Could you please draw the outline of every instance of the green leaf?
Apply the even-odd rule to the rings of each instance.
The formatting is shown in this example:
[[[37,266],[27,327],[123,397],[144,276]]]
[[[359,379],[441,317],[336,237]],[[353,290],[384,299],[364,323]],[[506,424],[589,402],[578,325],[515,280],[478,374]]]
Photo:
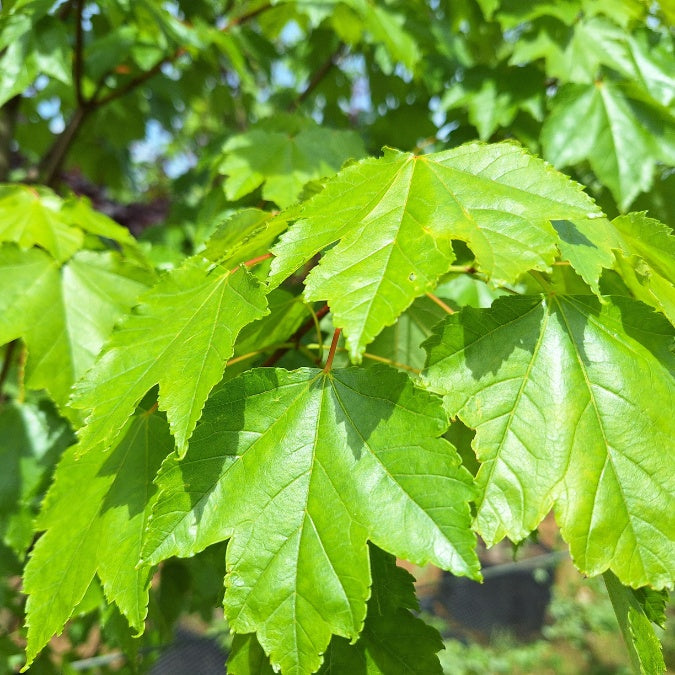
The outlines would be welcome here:
[[[0,407],[0,465],[4,468],[0,474],[0,537],[20,558],[24,557],[33,540],[33,519],[36,514],[38,501],[41,497],[53,467],[64,448],[75,440],[66,424],[58,417],[50,406],[24,402],[20,405],[14,402],[5,402]]]
[[[90,453],[85,457],[79,457],[78,446],[72,446],[64,455],[57,468],[54,480],[37,523],[38,530],[47,530],[35,545],[25,572],[24,587],[29,596],[27,606],[28,641],[27,648],[27,667],[55,633],[59,633],[87,590],[96,573],[100,577],[107,600],[116,604],[136,631],[142,631],[148,600],[150,570],[147,566],[137,567],[147,519],[156,495],[152,481],[162,461],[174,448],[166,423],[160,415],[142,412],[126,424],[119,445],[110,453]]]
[[[48,189],[37,187],[29,187],[18,185],[2,185],[0,189],[0,241],[15,242],[24,249],[36,245],[41,246],[59,261],[64,261],[73,255],[83,245],[83,234],[81,230],[72,226],[72,223],[62,217],[60,213],[62,201]]]
[[[671,584],[675,574],[675,548],[670,534],[675,530],[675,477],[663,453],[672,453],[675,421],[671,413],[675,391],[673,380],[672,327],[660,316],[634,300],[610,296],[601,303],[593,296],[500,298],[489,310],[466,309],[447,318],[426,345],[429,356],[426,377],[431,389],[444,394],[447,410],[477,431],[473,447],[482,464],[476,479],[482,492],[476,515],[476,528],[490,545],[505,536],[520,542],[554,506],[560,527],[578,569],[591,576],[610,569],[627,585],[663,587]]]
[[[438,631],[425,624],[422,620],[413,616],[409,610],[418,610],[412,575],[396,565],[395,558],[372,546],[370,550],[371,570],[373,581],[364,628],[356,645],[351,645],[343,638],[334,638],[329,646],[320,673],[337,675],[360,672],[385,675],[392,673],[406,673],[422,675],[430,675],[443,672],[436,653],[444,647]]]
[[[231,675],[274,675],[275,672],[272,667],[268,658],[254,634],[251,633],[245,634],[238,633],[234,635],[230,652],[227,662],[227,672]]]
[[[560,168],[574,165],[587,159],[598,178],[608,187],[621,209],[626,209],[640,193],[649,190],[653,182],[654,168],[658,159],[675,163],[675,146],[666,139],[675,132],[675,120],[666,110],[639,100],[619,86],[609,81],[599,81],[589,85],[568,85],[562,88],[554,100],[552,110],[542,129],[542,141],[545,158]]]
[[[618,245],[618,239],[615,230],[606,218],[577,219],[573,222],[568,220],[553,220],[552,224],[559,236],[559,247],[562,258],[570,262],[573,268],[591,288],[595,294],[599,294],[599,280],[603,269],[613,268],[615,260],[611,250]]]
[[[312,672],[319,667],[332,633],[354,640],[362,629],[370,583],[366,539],[396,555],[422,564],[430,561],[459,575],[479,576],[467,501],[474,495],[470,476],[460,465],[454,447],[439,437],[448,425],[438,399],[414,387],[406,376],[383,366],[332,371],[255,369],[226,384],[209,400],[202,423],[198,426],[184,461],[167,460],[157,479],[161,494],[150,523],[145,558],[153,563],[173,555],[188,556],[215,542],[231,538],[228,546],[225,608],[229,624],[235,632],[254,632],[275,666],[286,672]]]
[[[207,261],[191,257],[181,267],[164,276],[158,283],[141,297],[135,310],[117,329],[93,367],[75,387],[71,404],[76,408],[91,408],[86,427],[80,430],[80,452],[85,452],[96,446],[104,450],[113,444],[122,426],[147,391],[159,383],[159,408],[165,410],[180,453],[184,452],[210,390],[221,378],[226,361],[232,356],[234,343],[242,327],[267,313],[265,288],[243,268],[232,273]]]
[[[259,255],[267,253],[273,242],[280,233],[286,229],[287,221],[282,217],[276,217],[271,213],[256,209],[244,209],[237,212],[223,223],[210,237],[201,255],[227,268],[233,268]]]
[[[66,406],[72,384],[79,379],[92,364],[112,330],[116,320],[133,305],[141,292],[146,289],[152,279],[146,270],[125,262],[115,253],[79,252],[60,268],[50,256],[40,249],[22,251],[12,245],[0,247],[0,345],[20,337],[27,346],[26,385],[33,389],[46,389],[61,409]]]
[[[85,199],[70,199],[65,202],[49,189],[37,186],[9,185],[0,185],[0,242],[15,242],[24,249],[36,245],[43,248],[59,261],[65,261],[83,246],[85,232],[107,238],[128,246],[135,247],[135,242],[130,232],[102,214],[93,210]]]
[[[628,287],[638,299],[663,312],[674,325],[675,323],[675,288],[672,283],[675,278],[675,239],[670,228],[654,219],[647,217],[645,213],[632,213],[615,218],[611,223],[618,233],[619,241],[615,250],[616,262],[615,267]]]
[[[68,85],[71,79],[70,52],[68,44],[68,34],[64,24],[55,17],[42,15],[45,7],[43,3],[34,3],[41,6],[33,14],[33,21],[24,22],[17,16],[0,26],[0,106],[16,95],[22,94],[33,82],[38,75],[42,74],[50,76]]]
[[[444,648],[439,633],[411,614],[409,610],[418,610],[418,605],[413,584],[414,579],[409,573],[396,565],[395,558],[370,545],[371,572],[373,579],[365,623],[358,641],[353,646],[344,638],[334,637],[327,649],[320,674],[368,673],[373,674],[406,673],[424,675],[442,672],[436,652]],[[236,634],[233,641],[231,653],[227,663],[228,672],[232,675],[270,675],[274,672],[264,651],[253,634]]]
[[[476,67],[467,72],[461,82],[452,85],[445,93],[442,99],[443,109],[467,108],[469,120],[476,128],[482,140],[488,140],[498,129],[510,127],[520,110],[525,110],[538,120],[542,120],[543,114],[544,76],[537,67],[510,67],[496,68]]]
[[[650,621],[632,589],[626,587],[610,572],[605,572],[603,577],[629,653],[634,672],[644,675],[659,675],[666,672],[666,668],[661,649],[661,645]]]
[[[405,19],[404,15],[394,12],[391,8],[364,0],[347,0],[347,4],[355,9],[362,18],[370,41],[377,46],[382,46],[390,58],[385,59],[383,55],[376,52],[380,66],[387,73],[392,72],[394,63],[398,62],[405,66],[409,71],[413,72],[422,55],[418,46],[411,34],[405,30],[404,25]]]
[[[307,277],[305,296],[308,300],[328,300],[337,326],[344,328],[351,357],[358,361],[366,345],[386,326],[391,324],[419,296],[433,289],[454,260],[451,243],[454,238],[467,242],[476,257],[476,265],[495,283],[512,283],[530,269],[547,270],[557,254],[558,237],[549,219],[582,219],[599,214],[598,208],[577,185],[512,143],[485,145],[473,142],[448,151],[419,156],[389,150],[381,160],[369,159],[345,169],[301,210],[301,220],[285,233],[273,250],[276,256],[272,263],[271,284],[277,283],[319,252],[337,241]],[[335,212],[342,216],[336,223]]]
[[[270,121],[262,122],[254,129],[230,138],[223,148],[225,159],[219,164],[219,172],[228,175],[224,185],[227,198],[232,201],[237,200],[263,185],[262,194],[264,199],[272,201],[283,208],[296,201],[304,185],[310,181],[335,174],[347,159],[362,158],[365,153],[360,137],[352,131],[333,130],[319,126],[311,120],[280,116]]]

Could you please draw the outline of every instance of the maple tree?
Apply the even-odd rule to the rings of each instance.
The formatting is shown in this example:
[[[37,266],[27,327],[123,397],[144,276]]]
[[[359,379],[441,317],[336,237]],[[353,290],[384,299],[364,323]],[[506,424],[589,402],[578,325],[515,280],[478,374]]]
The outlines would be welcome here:
[[[522,542],[552,509],[578,571],[603,576],[637,673],[665,670],[655,630],[675,576],[675,428],[674,404],[675,242],[671,229],[675,156],[672,3],[631,0],[370,2],[366,0],[203,2],[13,0],[0,5],[0,454],[0,596],[13,617],[9,638],[0,638],[7,665],[57,672],[47,646],[52,637],[95,617],[108,645],[123,650],[133,668],[141,645],[156,645],[182,611],[209,612],[222,603],[233,637],[228,673],[440,673],[441,636],[412,613],[417,607],[411,576],[395,564],[399,558],[480,580],[476,540]],[[137,237],[103,213],[107,204],[137,201],[141,192],[171,196],[170,210]]]

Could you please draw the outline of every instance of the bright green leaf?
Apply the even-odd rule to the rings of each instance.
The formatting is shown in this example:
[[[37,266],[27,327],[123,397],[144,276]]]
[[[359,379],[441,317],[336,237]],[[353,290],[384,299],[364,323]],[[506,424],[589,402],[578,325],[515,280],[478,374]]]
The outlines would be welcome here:
[[[231,269],[257,256],[267,253],[276,237],[286,228],[287,221],[282,217],[274,217],[271,213],[255,209],[244,209],[237,212],[223,223],[210,237],[201,255],[223,266]]]
[[[672,341],[673,329],[663,318],[636,301],[621,297],[607,298],[603,304],[592,296],[542,297],[501,297],[489,310],[466,309],[448,318],[426,345],[429,355],[426,377],[432,389],[444,394],[448,411],[477,431],[474,447],[482,465],[476,479],[482,491],[475,520],[479,533],[491,544],[507,536],[518,542],[532,531],[553,506],[577,568],[591,576],[610,569],[627,585],[669,586],[675,576],[675,548],[671,537],[675,527],[675,475],[672,470],[675,432]]]
[[[179,451],[183,453],[210,390],[221,378],[226,361],[232,356],[234,343],[242,327],[267,313],[264,287],[243,268],[232,273],[209,262],[195,258],[187,260],[182,267],[166,275],[140,299],[133,313],[119,326],[94,366],[75,387],[72,402],[73,407],[91,409],[86,426],[80,432],[80,451],[85,452],[95,446],[105,449],[113,443],[124,423],[147,391],[159,383],[159,408],[166,411]]]
[[[635,591],[622,585],[618,579],[609,571],[602,575],[629,653],[634,672],[644,675],[660,675],[666,672],[666,669],[659,640],[655,634],[653,627],[643,608],[635,595]]]
[[[47,389],[54,400],[62,409],[67,403],[71,386],[92,365],[118,318],[132,306],[141,292],[151,283],[152,277],[143,269],[122,261],[115,252],[80,251],[60,268],[52,258],[40,249],[22,251],[12,245],[0,247],[0,345],[20,337],[27,346],[26,383],[32,389]]]
[[[0,185],[0,242],[14,242],[25,249],[36,245],[43,248],[59,261],[65,261],[83,246],[85,232],[113,240],[124,245],[135,248],[135,242],[129,231],[102,214],[93,210],[85,199],[70,199],[65,202],[49,189],[38,186],[10,185]]]
[[[591,288],[595,294],[599,294],[599,280],[603,269],[611,268],[614,264],[614,257],[611,252],[618,242],[616,232],[606,218],[577,219],[573,222],[568,220],[553,220],[552,224],[559,236],[560,240],[558,245],[563,259],[569,261],[573,268]]]
[[[263,184],[262,196],[284,208],[296,201],[304,185],[310,181],[335,174],[348,159],[359,159],[365,154],[362,142],[354,132],[334,130],[320,127],[310,120],[280,116],[240,135],[232,137],[223,148],[225,158],[219,166],[219,171],[228,176],[225,182],[225,192],[229,200],[237,200]]]
[[[452,239],[465,240],[476,256],[476,265],[495,283],[511,283],[530,269],[548,270],[556,255],[557,236],[550,219],[583,219],[600,214],[598,208],[574,183],[512,143],[487,145],[471,143],[449,151],[420,156],[390,151],[380,160],[369,159],[347,168],[303,208],[300,219],[280,240],[274,248],[271,282],[276,284],[320,251],[339,240],[307,277],[305,295],[308,300],[328,300],[337,326],[344,328],[351,357],[357,361],[366,345],[386,326],[392,324],[417,296],[432,290],[453,261]],[[342,217],[336,222],[335,214],[338,209]]]
[[[59,633],[87,590],[95,574],[100,577],[108,602],[115,602],[135,630],[142,630],[147,607],[150,570],[147,566],[137,567],[147,519],[154,500],[155,489],[152,482],[162,461],[174,448],[166,423],[160,415],[143,412],[129,421],[122,433],[122,440],[111,453],[92,453],[80,458],[77,446],[72,446],[64,455],[57,468],[54,480],[37,523],[38,528],[47,531],[36,543],[25,571],[24,587],[29,597],[27,605],[28,642],[27,649],[28,666],[54,633]]]
[[[407,377],[381,365],[370,369],[345,369],[328,373],[310,368],[292,371],[265,369],[251,370],[222,387],[210,400],[184,461],[167,460],[157,479],[161,494],[150,523],[145,558],[154,563],[172,555],[189,556],[213,543],[228,538],[225,609],[234,632],[255,632],[272,661],[285,672],[311,672],[318,668],[332,633],[355,640],[361,629],[370,585],[366,539],[399,556],[421,563],[430,561],[457,574],[478,576],[467,501],[473,497],[472,483],[450,443],[438,438],[448,425],[439,400],[413,387]]]

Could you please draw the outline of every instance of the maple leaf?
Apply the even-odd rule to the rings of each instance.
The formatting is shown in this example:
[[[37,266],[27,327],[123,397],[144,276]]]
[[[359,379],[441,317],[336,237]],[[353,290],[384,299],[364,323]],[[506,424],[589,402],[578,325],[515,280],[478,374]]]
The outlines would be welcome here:
[[[91,410],[85,427],[79,431],[81,453],[99,445],[106,449],[113,443],[124,423],[147,391],[159,383],[159,408],[165,410],[180,453],[184,451],[210,390],[221,379],[226,362],[232,355],[235,341],[242,327],[267,313],[266,289],[244,269],[231,272],[199,258],[190,258],[181,267],[166,275],[139,299],[139,305],[114,332],[104,351],[90,371],[74,387],[71,406]]]
[[[558,235],[549,220],[584,219],[600,215],[598,208],[579,186],[512,143],[491,144],[471,143],[448,151],[421,156],[389,150],[382,159],[368,159],[344,169],[326,188],[302,208],[299,220],[275,244],[270,283],[278,283],[316,254],[336,242],[306,279],[306,300],[328,300],[336,325],[344,329],[351,358],[358,361],[366,345],[386,326],[390,324],[419,296],[433,289],[454,260],[452,239],[464,240],[475,254],[477,266],[495,283],[511,283],[530,269],[547,270],[557,254]]]
[[[643,213],[631,213],[615,218],[611,223],[618,235],[615,267],[628,287],[638,299],[662,311],[671,322],[675,325],[675,289],[672,282],[675,277],[675,237],[667,226]]]
[[[161,493],[150,522],[144,558],[153,563],[173,555],[187,556],[228,537],[225,607],[228,620],[234,632],[255,632],[273,664],[286,672],[312,672],[318,668],[332,633],[355,639],[362,629],[370,583],[367,540],[394,554],[422,564],[430,561],[457,574],[479,576],[467,501],[473,497],[472,481],[450,443],[437,437],[448,427],[439,399],[414,387],[407,377],[383,365],[367,369],[353,368],[335,371],[255,369],[224,385],[210,400],[183,461],[166,460],[157,479]]]
[[[83,246],[86,232],[107,238],[134,249],[136,245],[130,232],[105,216],[93,210],[85,199],[72,199],[65,201],[60,198],[51,190],[40,186],[0,185],[0,242],[14,242],[24,249],[36,245],[42,247],[58,261],[65,261]]]
[[[146,522],[155,498],[154,477],[162,461],[173,449],[173,442],[164,419],[159,415],[142,412],[127,422],[120,442],[111,453],[91,453],[79,458],[77,445],[71,446],[62,457],[36,525],[38,530],[47,530],[37,541],[25,570],[24,587],[28,595],[27,610],[28,641],[26,668],[54,634],[59,633],[97,574],[101,580],[107,601],[116,603],[135,631],[142,631],[147,608],[150,571],[148,567],[137,567]]]
[[[425,377],[431,389],[445,395],[446,409],[476,431],[474,447],[481,466],[476,478],[482,493],[478,506],[475,526],[490,545],[506,535],[518,542],[532,531],[553,506],[577,568],[591,577],[610,568],[627,585],[670,585],[675,575],[675,550],[671,536],[675,528],[675,474],[663,454],[673,457],[674,417],[673,356],[669,349],[674,330],[666,320],[637,301],[621,297],[606,297],[602,303],[592,296],[499,298],[489,310],[467,308],[447,318],[424,345],[429,355]]]
[[[152,275],[145,269],[124,261],[114,252],[79,251],[62,267],[46,253],[38,248],[22,251],[12,245],[0,246],[0,277],[3,283],[0,298],[0,344],[21,337],[29,350],[26,368],[26,385],[34,389],[45,388],[64,413],[72,417],[72,412],[65,409],[72,384],[79,379],[94,362],[105,341],[113,330],[113,325],[134,303],[139,294],[152,282]]]
[[[570,166],[587,160],[598,178],[608,187],[621,209],[626,209],[640,193],[649,190],[653,182],[654,169],[658,160],[668,164],[675,164],[675,144],[669,140],[675,130],[675,119],[668,110],[644,98],[635,90],[606,80],[588,84],[570,84],[562,87],[553,102],[551,112],[542,128],[542,142],[545,158],[559,168]]]
[[[228,175],[223,186],[228,199],[234,201],[248,194],[263,184],[262,196],[283,208],[296,201],[304,185],[310,181],[334,174],[348,159],[364,157],[365,153],[361,139],[355,132],[334,130],[321,127],[310,119],[281,115],[261,122],[255,128],[230,138],[223,148],[225,159],[219,164],[219,172]]]
[[[436,653],[444,647],[438,632],[411,614],[410,610],[419,610],[414,587],[414,577],[397,565],[394,557],[371,545],[370,550],[371,573],[373,580],[364,627],[357,642],[352,645],[345,638],[333,637],[325,656],[324,663],[319,671],[321,675],[367,672],[373,675],[385,675],[396,672],[424,675],[440,674],[442,669]],[[253,634],[235,634],[227,666],[230,675],[272,675],[274,672],[264,651]]]

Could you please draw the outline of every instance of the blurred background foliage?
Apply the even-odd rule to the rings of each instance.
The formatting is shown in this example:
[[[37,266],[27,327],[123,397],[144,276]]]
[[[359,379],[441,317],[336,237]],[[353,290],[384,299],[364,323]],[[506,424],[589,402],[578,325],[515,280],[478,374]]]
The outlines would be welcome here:
[[[68,198],[78,194],[152,246],[143,250],[156,268],[170,268],[201,246],[212,231],[236,210],[249,206],[275,211],[314,191],[347,160],[377,153],[386,145],[425,154],[469,141],[514,139],[584,184],[609,216],[640,209],[672,226],[675,201],[675,81],[673,77],[674,0],[251,0],[1,0],[0,5],[0,182],[34,183]],[[3,395],[0,419],[0,673],[11,672],[21,661],[23,602],[18,575],[32,542],[32,522],[60,454],[73,440],[71,428],[43,394],[23,390],[22,361],[11,358],[16,342],[1,348]],[[76,672],[78,661],[94,672],[135,669],[134,654],[145,669],[172,639],[175,622],[184,615],[198,632],[214,633],[227,648],[226,626],[211,610],[222,601],[223,551],[214,546],[192,559],[165,563],[154,582],[147,633],[133,640],[124,619],[93,584],[67,630],[31,668],[32,673]],[[448,673],[624,673],[628,667],[609,602],[597,585],[557,573],[544,623],[523,645],[507,632],[489,633],[478,641],[450,639],[442,658]],[[447,302],[461,295],[464,304],[489,305],[495,294],[483,285],[455,288],[450,277]],[[666,663],[675,668],[675,636],[672,619],[663,636]],[[438,311],[421,298],[405,319],[411,331],[422,330],[414,315]],[[471,434],[456,427],[453,440],[469,459]],[[79,214],[58,202],[59,223],[81,222]],[[0,191],[0,213],[15,198],[17,192]],[[386,330],[372,348],[391,351]],[[126,654],[126,659],[93,657],[107,651]],[[414,365],[421,355],[406,353],[400,360]],[[442,595],[442,584],[434,580],[432,594]],[[435,618],[445,633],[447,616]],[[294,298],[278,296],[280,306]]]

